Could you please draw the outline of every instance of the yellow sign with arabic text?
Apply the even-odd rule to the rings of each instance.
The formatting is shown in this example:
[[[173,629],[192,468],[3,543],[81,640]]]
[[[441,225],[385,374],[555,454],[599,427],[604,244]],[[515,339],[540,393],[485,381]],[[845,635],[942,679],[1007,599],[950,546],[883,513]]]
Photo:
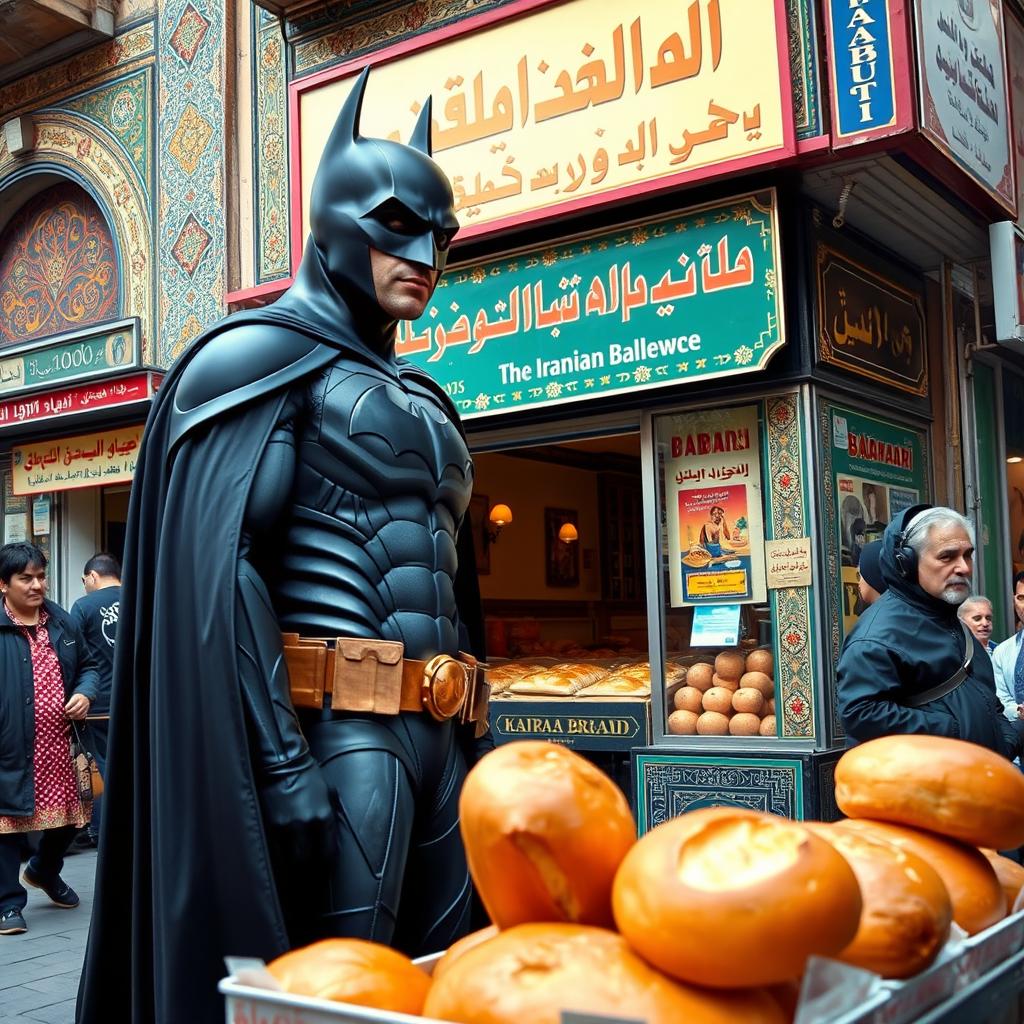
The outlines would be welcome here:
[[[500,221],[524,222],[564,210],[670,185],[681,176],[695,178],[751,166],[795,151],[783,0],[678,0],[639,0],[628,6],[614,0],[570,0],[544,6],[394,59],[375,67],[369,78],[360,128],[363,135],[409,140],[422,101],[433,96],[433,154],[451,179],[464,235]],[[324,76],[296,84],[302,206],[301,231],[308,232],[310,192],[316,169],[336,116],[355,79],[354,70],[344,78]]]
[[[97,433],[12,447],[12,480],[14,495],[24,495],[128,482],[132,481],[144,428],[141,424]]]

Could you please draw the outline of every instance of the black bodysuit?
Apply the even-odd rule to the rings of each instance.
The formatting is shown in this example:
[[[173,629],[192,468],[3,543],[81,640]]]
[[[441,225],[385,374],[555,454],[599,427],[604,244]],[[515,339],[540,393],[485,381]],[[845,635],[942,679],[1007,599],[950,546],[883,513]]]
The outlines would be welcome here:
[[[264,579],[278,630],[316,637],[345,636],[403,641],[407,657],[423,659],[459,651],[459,625],[453,586],[456,569],[455,536],[472,494],[473,466],[465,441],[436,394],[415,375],[374,357],[341,356],[324,371],[289,395],[258,468],[246,514],[241,582],[257,597]],[[329,881],[330,897],[314,896],[310,904],[330,908],[320,921],[304,921],[304,907],[284,907],[297,933],[356,936],[394,944],[414,954],[443,949],[468,929],[470,888],[458,827],[457,798],[466,769],[452,722],[438,723],[422,712],[383,716],[331,711],[300,711],[301,730],[336,799],[341,848]],[[267,622],[239,640],[243,667],[260,628],[266,636]],[[310,900],[306,886],[283,900]],[[285,750],[300,739],[280,736]],[[282,685],[279,677],[273,691],[279,705]]]

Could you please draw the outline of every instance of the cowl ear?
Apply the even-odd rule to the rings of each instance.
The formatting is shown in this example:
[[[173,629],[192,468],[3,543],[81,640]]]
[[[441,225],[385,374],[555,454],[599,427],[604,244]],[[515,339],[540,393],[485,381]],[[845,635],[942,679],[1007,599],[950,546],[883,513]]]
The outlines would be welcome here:
[[[432,156],[431,141],[432,111],[432,97],[428,97],[421,110],[409,143],[411,147],[429,156]]]
[[[335,147],[344,148],[350,144],[355,143],[360,138],[359,131],[359,126],[364,95],[370,68],[366,66],[359,75],[339,114],[328,144],[328,150],[334,151]]]

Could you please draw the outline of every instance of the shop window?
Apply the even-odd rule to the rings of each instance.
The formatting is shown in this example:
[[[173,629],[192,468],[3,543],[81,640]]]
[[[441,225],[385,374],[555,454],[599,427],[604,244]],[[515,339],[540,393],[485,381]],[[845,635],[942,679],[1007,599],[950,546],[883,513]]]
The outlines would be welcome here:
[[[108,226],[98,205],[81,187],[66,181],[38,193],[15,214],[0,237],[0,346],[17,344],[116,318],[120,310],[119,280],[114,243]]]
[[[775,653],[765,566],[764,437],[762,405],[758,404],[654,417],[664,623],[665,717],[669,735],[777,738]]]
[[[1002,374],[1003,388],[1002,402],[1006,457],[1007,496],[1009,504],[1009,536],[1012,571],[1013,575],[1024,570],[1024,376],[1005,367]]]

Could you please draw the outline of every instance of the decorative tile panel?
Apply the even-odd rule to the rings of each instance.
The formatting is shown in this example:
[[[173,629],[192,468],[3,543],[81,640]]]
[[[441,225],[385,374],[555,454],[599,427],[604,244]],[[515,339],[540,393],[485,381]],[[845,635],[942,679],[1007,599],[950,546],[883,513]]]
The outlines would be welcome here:
[[[774,647],[777,655],[776,671],[780,692],[778,711],[781,722],[781,734],[784,739],[813,739],[815,733],[814,710],[814,688],[810,604],[811,588],[783,588],[770,591],[777,633]],[[767,400],[766,413],[770,491],[769,495],[771,538],[777,539],[805,537],[809,535],[803,464],[802,429],[799,412],[798,395]]]
[[[253,111],[253,148],[256,184],[256,280],[259,284],[287,277],[290,272],[290,246],[287,150],[287,81],[285,65],[285,51],[280,22],[262,11],[262,17],[254,19],[253,74],[255,101]]]
[[[708,757],[638,753],[636,759],[638,824],[641,835],[661,823],[689,811],[710,806],[732,806],[772,813],[799,820],[804,818],[804,763],[801,759],[761,758],[737,756]]]
[[[158,200],[160,279],[158,361],[169,364],[199,332],[222,317],[226,280],[225,256],[227,248],[225,205],[225,4],[220,0],[162,0],[159,24],[159,108],[160,190]]]

